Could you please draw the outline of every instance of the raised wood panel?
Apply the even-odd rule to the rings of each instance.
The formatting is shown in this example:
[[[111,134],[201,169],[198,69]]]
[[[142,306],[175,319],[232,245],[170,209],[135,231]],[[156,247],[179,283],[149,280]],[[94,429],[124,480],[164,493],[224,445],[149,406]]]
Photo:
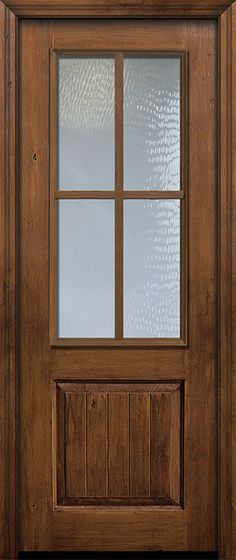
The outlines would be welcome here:
[[[66,505],[180,505],[181,487],[181,447],[182,385],[178,383],[78,383],[63,383],[56,384],[57,400],[57,426],[53,426],[57,434],[57,504]]]

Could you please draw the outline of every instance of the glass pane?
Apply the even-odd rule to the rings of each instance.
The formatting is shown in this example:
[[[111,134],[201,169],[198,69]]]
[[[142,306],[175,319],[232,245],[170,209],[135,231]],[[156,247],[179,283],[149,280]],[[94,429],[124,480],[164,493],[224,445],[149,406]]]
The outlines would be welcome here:
[[[114,186],[114,94],[115,88],[114,57],[75,56],[73,57],[59,57],[58,64],[58,76],[59,84],[58,101],[59,107],[58,124],[59,162],[58,166],[59,188],[65,190],[112,190]]]
[[[180,337],[180,202],[176,200],[126,200],[124,204],[124,337],[131,337],[155,338],[160,337],[167,338]]]
[[[124,188],[128,190],[178,190],[180,186],[180,57],[147,57],[143,58],[137,57],[127,57],[124,61]]]
[[[60,200],[58,215],[58,282],[59,286],[58,301],[59,308],[58,319],[58,333],[60,337],[80,337],[85,338],[98,337],[114,337],[114,200]]]

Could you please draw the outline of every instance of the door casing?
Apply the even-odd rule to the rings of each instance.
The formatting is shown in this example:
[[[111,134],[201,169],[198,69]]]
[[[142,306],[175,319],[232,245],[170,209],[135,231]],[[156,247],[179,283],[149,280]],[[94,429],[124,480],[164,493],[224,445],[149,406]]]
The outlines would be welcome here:
[[[152,18],[169,17],[176,18],[197,17],[218,19],[219,31],[219,125],[218,216],[220,225],[218,235],[218,375],[218,450],[219,540],[218,547],[221,560],[236,560],[236,449],[236,382],[235,369],[236,347],[236,329],[234,320],[236,312],[236,229],[234,225],[236,217],[236,19],[236,3],[229,0],[188,1],[184,0],[151,0],[140,3],[134,0],[117,4],[114,0],[98,1],[80,0],[62,1],[9,0],[0,3],[0,168],[1,181],[0,190],[1,295],[0,318],[0,373],[1,379],[0,408],[1,412],[0,433],[0,451],[2,459],[0,469],[0,493],[2,497],[0,513],[0,558],[17,558],[17,339],[17,309],[18,305],[17,286],[17,155],[17,29],[19,18],[86,17]]]

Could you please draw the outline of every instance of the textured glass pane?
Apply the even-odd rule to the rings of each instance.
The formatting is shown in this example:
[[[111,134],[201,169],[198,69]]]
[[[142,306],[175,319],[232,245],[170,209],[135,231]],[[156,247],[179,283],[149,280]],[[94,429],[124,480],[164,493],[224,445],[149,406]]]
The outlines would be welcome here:
[[[180,59],[176,57],[143,58],[127,57],[124,62],[124,188],[128,190],[142,189],[147,190],[178,190],[180,186]]]
[[[176,200],[126,200],[124,204],[124,337],[162,337],[166,338],[180,337],[180,202]]]
[[[59,286],[58,303],[59,307],[58,320],[58,333],[60,337],[114,337],[114,200],[60,200],[59,204],[58,221],[58,282]]]
[[[60,57],[58,63],[59,91],[58,95],[59,111],[58,119],[59,165],[59,188],[75,190],[112,190],[114,186],[114,93],[115,89],[114,64],[114,57],[83,57]]]

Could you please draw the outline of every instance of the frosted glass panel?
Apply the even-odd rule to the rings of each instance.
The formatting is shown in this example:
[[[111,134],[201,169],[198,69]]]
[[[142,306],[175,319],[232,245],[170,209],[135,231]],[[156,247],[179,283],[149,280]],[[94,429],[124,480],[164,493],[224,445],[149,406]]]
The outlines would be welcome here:
[[[80,337],[85,338],[98,337],[114,337],[114,200],[59,200],[58,223],[58,336],[63,337]]]
[[[137,57],[127,57],[124,61],[124,188],[128,190],[178,190],[180,186],[180,59],[176,57],[147,57],[143,58]]]
[[[137,337],[151,338],[162,337],[166,338],[180,337],[180,202],[176,200],[125,200],[124,205],[124,337]]]
[[[59,57],[58,64],[58,79],[59,83],[58,100],[59,109],[58,120],[58,162],[59,188],[64,190],[68,189],[73,190],[112,190],[114,186],[114,100],[115,90],[114,57],[75,56],[73,57]]]

